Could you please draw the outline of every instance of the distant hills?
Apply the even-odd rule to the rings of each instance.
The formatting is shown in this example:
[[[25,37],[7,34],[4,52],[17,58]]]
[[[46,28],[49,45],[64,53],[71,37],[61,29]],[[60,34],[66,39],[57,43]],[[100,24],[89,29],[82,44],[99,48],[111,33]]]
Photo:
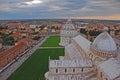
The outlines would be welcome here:
[[[0,20],[0,22],[27,22],[40,21],[52,21],[55,22],[53,21],[57,22],[55,21],[60,22],[65,22],[67,20],[65,19],[18,19],[14,20]],[[89,19],[72,19],[73,22],[81,22],[94,23],[120,23],[120,20],[103,20]]]

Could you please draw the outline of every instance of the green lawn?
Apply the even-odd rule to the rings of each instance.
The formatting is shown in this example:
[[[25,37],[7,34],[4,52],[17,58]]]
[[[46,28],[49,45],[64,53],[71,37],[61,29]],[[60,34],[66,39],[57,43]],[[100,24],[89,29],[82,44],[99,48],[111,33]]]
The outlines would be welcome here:
[[[52,36],[48,38],[47,41],[46,41],[40,46],[43,47],[60,47],[59,44],[60,40],[60,36]]]
[[[49,57],[50,55],[51,59],[58,59],[59,56],[63,56],[64,54],[64,48],[55,48],[53,49],[39,49],[33,53],[31,57],[29,58],[16,70],[7,80],[44,80],[44,75],[46,71],[47,73],[48,69],[48,65]],[[60,38],[58,37],[54,37],[54,39],[58,40]],[[51,38],[49,39],[50,41],[51,43]]]

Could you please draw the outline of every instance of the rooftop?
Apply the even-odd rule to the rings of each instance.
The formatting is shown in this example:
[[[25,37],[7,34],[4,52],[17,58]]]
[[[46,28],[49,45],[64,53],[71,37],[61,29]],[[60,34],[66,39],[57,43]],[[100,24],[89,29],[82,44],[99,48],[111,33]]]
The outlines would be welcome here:
[[[72,44],[69,44],[69,45],[65,47],[65,49],[69,55],[70,58],[73,59],[83,59],[83,58],[77,49],[78,48],[74,48],[76,47]]]
[[[66,68],[71,67],[92,67],[92,63],[91,60],[81,59],[77,60],[50,60],[49,63],[49,67],[52,68],[64,67],[68,67]]]
[[[11,34],[12,37],[20,37],[20,33],[18,32]]]
[[[88,54],[90,51],[90,46],[91,42],[85,38],[80,35],[79,35],[74,38],[73,39],[84,51]]]
[[[102,72],[107,76],[108,76],[109,79],[112,80],[118,77],[120,78],[120,58],[112,58],[108,60],[104,62],[103,62],[98,65]]]

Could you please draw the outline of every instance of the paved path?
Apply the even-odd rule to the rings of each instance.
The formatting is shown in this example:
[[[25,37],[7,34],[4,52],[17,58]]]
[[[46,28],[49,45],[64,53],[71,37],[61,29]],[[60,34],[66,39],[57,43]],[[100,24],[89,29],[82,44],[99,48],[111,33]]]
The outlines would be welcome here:
[[[53,48],[65,48],[63,47],[38,47],[41,49]]]
[[[49,36],[44,37],[46,38],[41,38],[37,43],[36,41],[36,45],[35,43],[32,48],[30,48],[23,53],[24,54],[18,57],[14,60],[8,65],[7,64],[7,68],[6,66],[2,71],[1,69],[0,76],[0,80],[5,80],[19,67],[21,67],[19,66],[33,54],[31,53],[35,53],[33,52],[37,50],[35,49],[38,49],[41,44],[42,46],[42,43],[46,41],[46,40]]]

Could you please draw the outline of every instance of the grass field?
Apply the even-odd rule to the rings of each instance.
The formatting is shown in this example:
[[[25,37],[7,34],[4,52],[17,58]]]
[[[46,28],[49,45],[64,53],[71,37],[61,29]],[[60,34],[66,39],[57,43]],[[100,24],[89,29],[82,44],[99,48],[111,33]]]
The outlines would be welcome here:
[[[47,41],[42,44],[41,47],[60,47],[59,44],[60,40],[60,36],[52,36],[48,38]]]
[[[58,59],[59,56],[63,56],[64,54],[64,48],[56,48],[54,49],[39,49],[33,53],[31,57],[28,59],[15,71],[7,80],[44,80],[44,75],[46,71],[47,73],[48,69],[48,65],[49,57],[50,55],[51,59]],[[58,40],[58,37],[54,37],[57,38]]]

